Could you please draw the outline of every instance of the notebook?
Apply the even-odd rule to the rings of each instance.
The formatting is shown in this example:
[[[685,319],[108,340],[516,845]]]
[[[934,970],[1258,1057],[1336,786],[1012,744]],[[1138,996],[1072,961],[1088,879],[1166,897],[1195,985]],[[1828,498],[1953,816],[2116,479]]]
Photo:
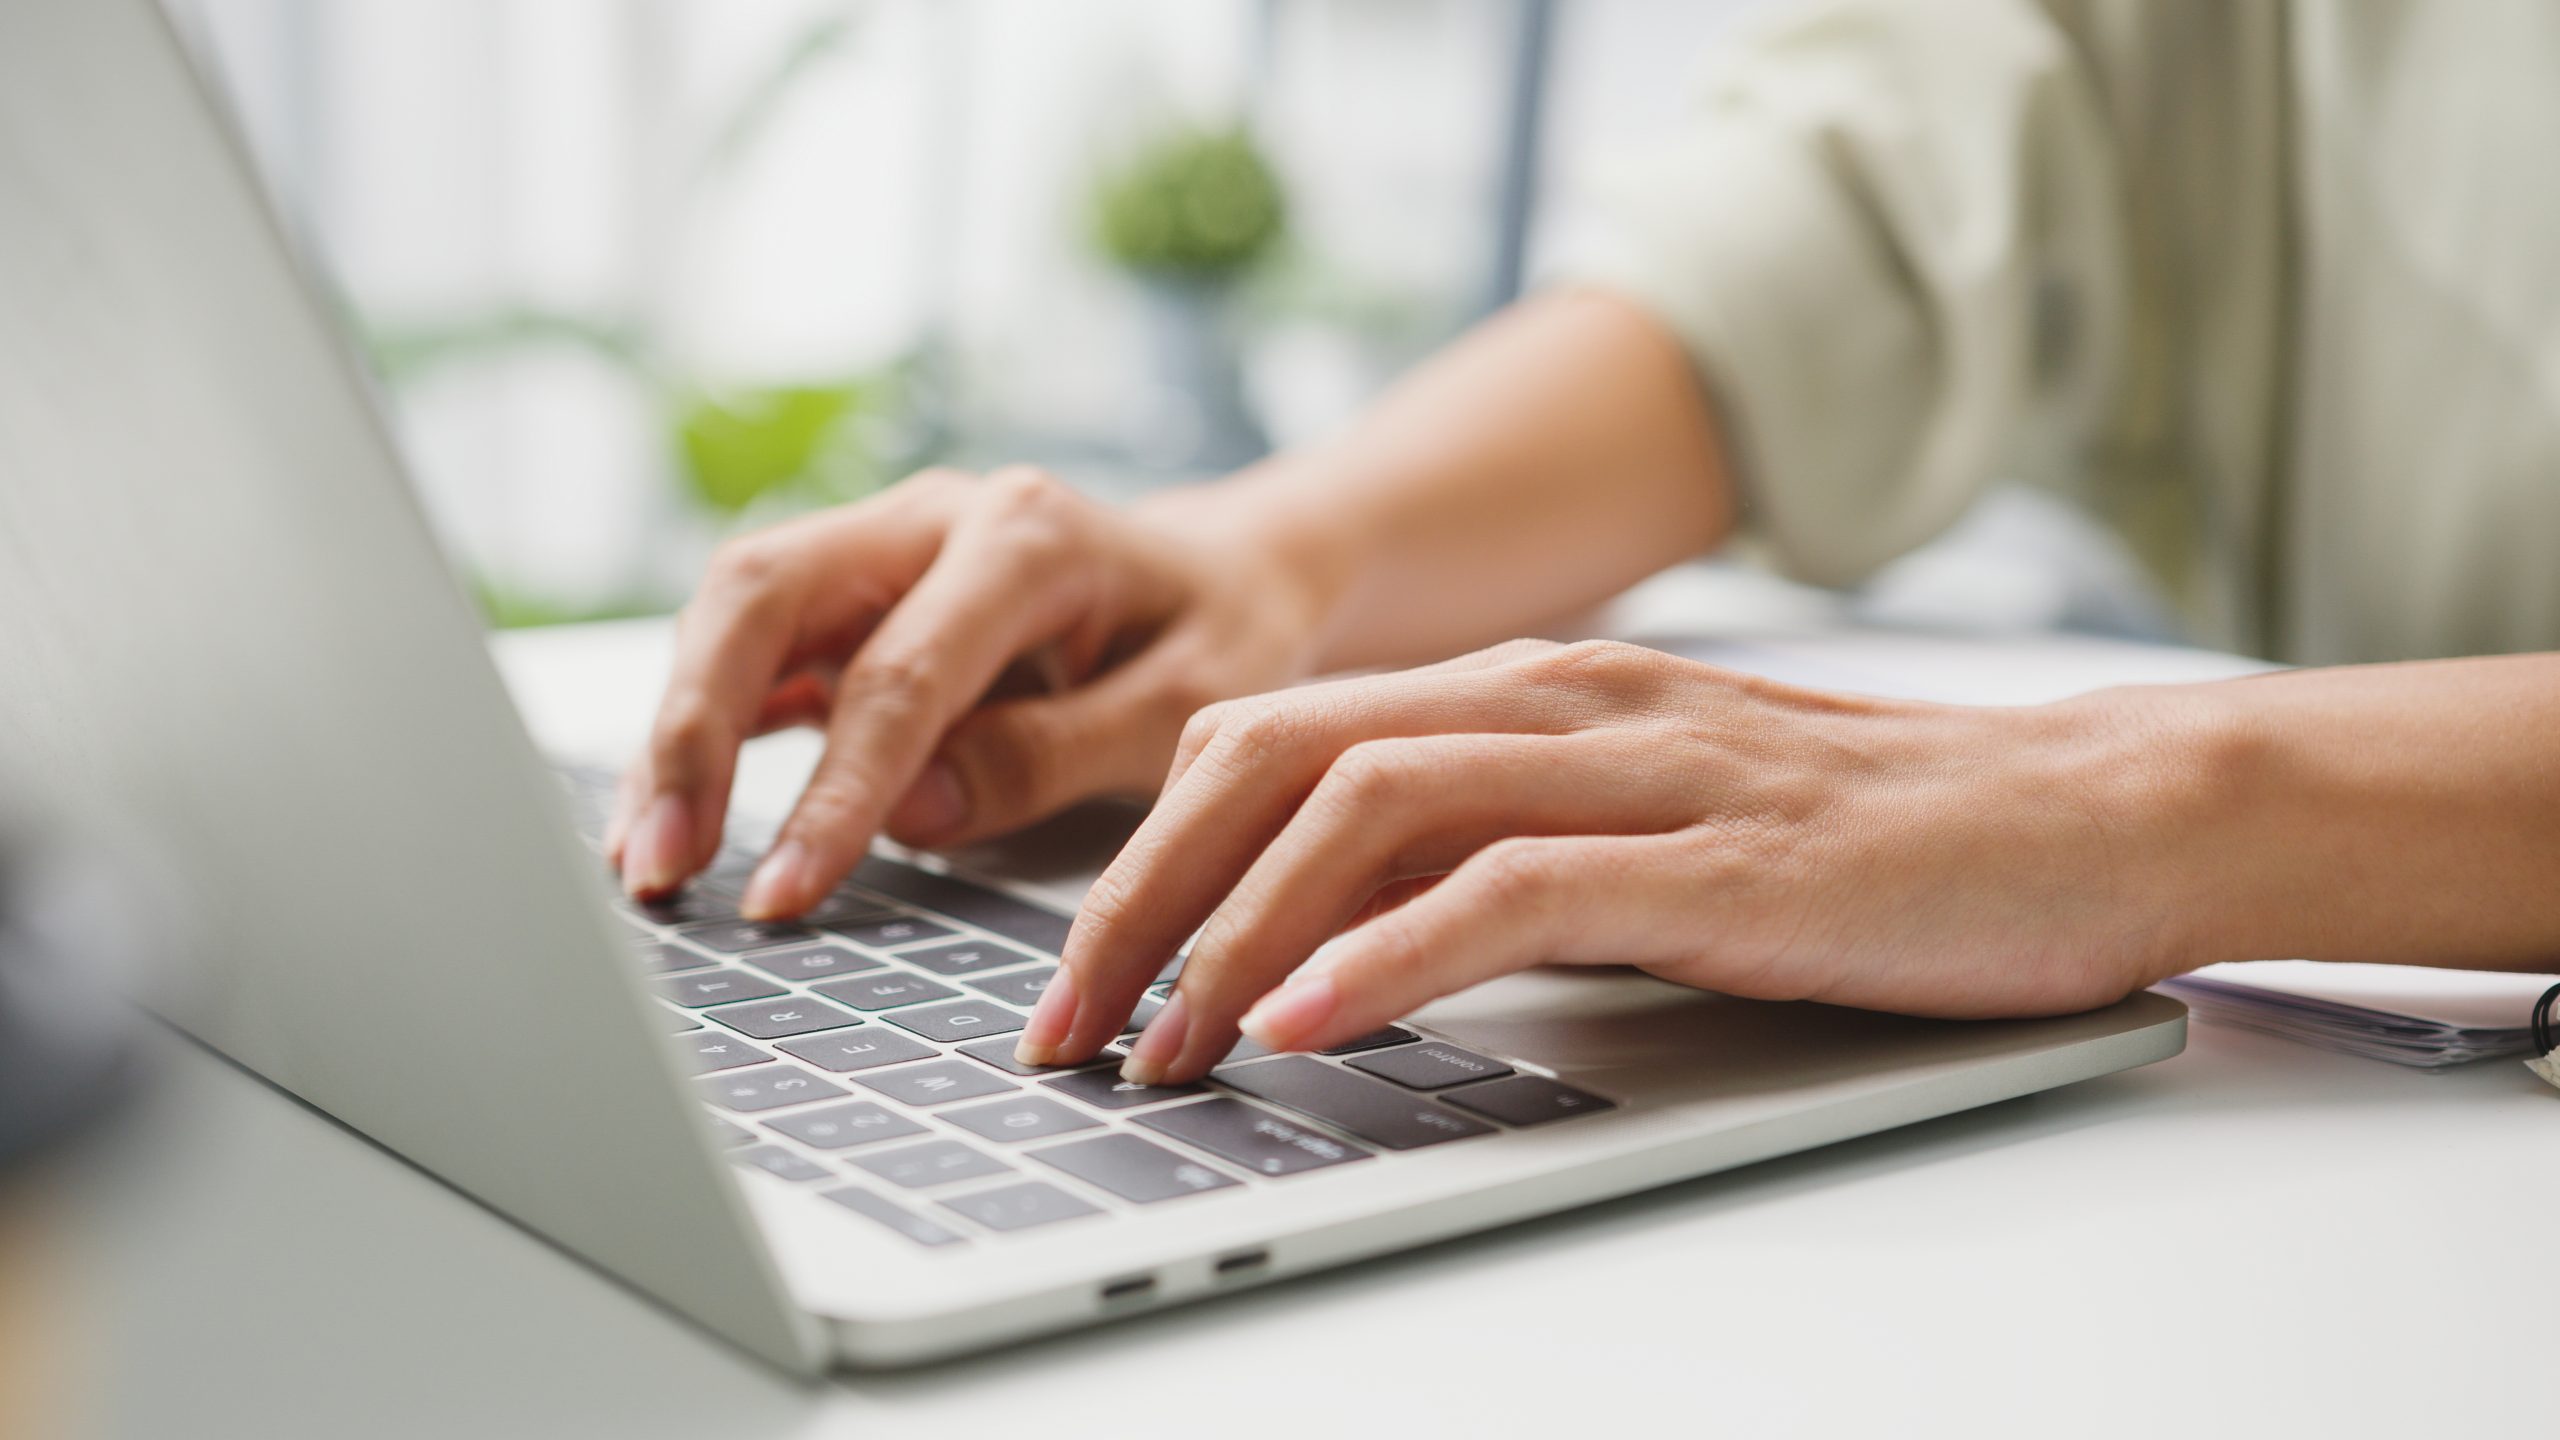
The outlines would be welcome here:
[[[2531,1017],[2536,1001],[2560,976],[2285,960],[2220,963],[2162,983],[2156,988],[2186,1002],[2200,1018],[2404,1065],[2433,1069],[2489,1058],[2523,1055],[2531,1051]]]

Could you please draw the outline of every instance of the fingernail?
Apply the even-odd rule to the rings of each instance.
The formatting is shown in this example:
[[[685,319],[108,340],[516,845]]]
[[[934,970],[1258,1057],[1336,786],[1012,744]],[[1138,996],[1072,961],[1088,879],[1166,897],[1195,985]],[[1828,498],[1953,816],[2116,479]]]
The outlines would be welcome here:
[[[629,839],[623,874],[627,890],[634,895],[652,895],[667,891],[683,879],[689,843],[684,802],[674,794],[662,794],[651,803]]]
[[[1017,1063],[1028,1065],[1048,1065],[1054,1063],[1057,1048],[1071,1031],[1077,1008],[1078,994],[1071,970],[1062,965],[1052,975],[1044,987],[1018,1040],[1016,1054]]]
[[[815,888],[813,859],[807,847],[797,840],[786,840],[769,853],[754,872],[741,903],[741,913],[750,920],[766,920],[799,913],[815,897],[808,893]]]
[[[953,767],[939,760],[932,762],[893,809],[887,827],[894,832],[923,839],[957,831],[968,819],[967,797]]]
[[[1184,996],[1177,990],[1145,1029],[1132,1049],[1121,1070],[1122,1079],[1133,1084],[1155,1085],[1162,1080],[1169,1065],[1178,1057],[1187,1037],[1188,1021]]]
[[[1299,976],[1266,996],[1248,1011],[1240,1023],[1243,1033],[1272,1050],[1299,1049],[1337,1010],[1340,996],[1332,978],[1321,973]]]

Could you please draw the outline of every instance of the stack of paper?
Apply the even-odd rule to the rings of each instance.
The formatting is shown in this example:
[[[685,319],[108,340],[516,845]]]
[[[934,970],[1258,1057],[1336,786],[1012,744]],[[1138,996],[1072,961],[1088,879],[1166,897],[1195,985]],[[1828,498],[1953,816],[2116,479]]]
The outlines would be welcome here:
[[[2524,1054],[2530,1050],[2530,1012],[2540,994],[2560,976],[2282,960],[2218,964],[2162,983],[2158,988],[2186,1002],[2199,1017],[2367,1057],[2422,1068],[2437,1068],[2487,1058]]]

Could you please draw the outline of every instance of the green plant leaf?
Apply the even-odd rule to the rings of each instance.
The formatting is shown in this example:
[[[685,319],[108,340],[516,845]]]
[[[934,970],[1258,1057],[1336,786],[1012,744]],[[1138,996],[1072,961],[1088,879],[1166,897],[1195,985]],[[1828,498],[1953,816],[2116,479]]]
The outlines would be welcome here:
[[[863,386],[857,380],[831,385],[791,385],[744,390],[721,397],[700,396],[684,406],[677,419],[677,438],[686,476],[697,498],[716,512],[735,515],[766,496],[811,478],[863,402]]]

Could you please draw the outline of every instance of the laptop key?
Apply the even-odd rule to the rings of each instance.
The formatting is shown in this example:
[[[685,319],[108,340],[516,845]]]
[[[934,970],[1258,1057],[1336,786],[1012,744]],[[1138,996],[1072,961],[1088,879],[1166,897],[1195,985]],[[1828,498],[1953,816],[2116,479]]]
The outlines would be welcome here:
[[[1135,1006],[1131,1015],[1124,1024],[1121,1034],[1133,1034],[1143,1029],[1163,1007],[1165,1001],[1154,998],[1144,998]],[[1240,1038],[1239,1045],[1253,1043]]]
[[[925,1133],[925,1127],[874,1102],[860,1101],[772,1119],[765,1125],[815,1148],[829,1150]]]
[[[835,944],[818,944],[745,956],[743,963],[785,981],[808,981],[880,969],[885,961]]]
[[[989,1001],[965,1000],[952,1004],[897,1010],[881,1016],[885,1021],[945,1043],[1019,1031],[1027,1021],[1022,1014]]]
[[[738,1152],[731,1157],[738,1163],[753,1165],[788,1181],[805,1182],[826,1179],[832,1174],[824,1167],[780,1146],[767,1144]]]
[[[659,941],[645,941],[637,946],[637,953],[645,969],[659,974],[700,968],[716,963],[714,958],[669,942]]]
[[[895,917],[897,913],[893,908],[869,896],[839,891],[823,898],[798,918],[798,923],[809,926],[832,929],[840,926],[858,924]]]
[[[1383,1077],[1411,1089],[1430,1090],[1512,1074],[1511,1067],[1497,1060],[1438,1042],[1392,1049],[1382,1053],[1356,1056],[1344,1062],[1350,1067]]]
[[[1393,1150],[1409,1150],[1453,1140],[1495,1133],[1494,1127],[1425,1098],[1302,1055],[1291,1055],[1214,1071],[1211,1078],[1227,1087],[1315,1118],[1356,1137]]]
[[[766,978],[733,968],[723,968],[663,978],[657,982],[660,996],[689,1010],[784,995],[785,989]]]
[[[678,932],[686,941],[728,954],[804,944],[821,938],[816,931],[797,924],[732,920],[724,923],[691,927]]]
[[[1045,1097],[1034,1095],[942,1112],[940,1118],[988,1139],[1009,1143],[1020,1143],[1098,1126],[1100,1122]]]
[[[823,1002],[801,998],[788,998],[723,1007],[702,1012],[710,1019],[745,1034],[761,1038],[779,1038],[863,1024],[859,1016]]]
[[[1059,967],[1047,964],[1035,970],[1022,971],[967,982],[969,988],[1026,1009],[1035,1005],[1040,994]]]
[[[1093,1069],[1056,1076],[1042,1082],[1043,1087],[1098,1108],[1120,1110],[1206,1093],[1206,1087],[1195,1083],[1177,1086],[1143,1085],[1122,1080],[1115,1070]]]
[[[715,1142],[724,1147],[733,1147],[753,1142],[755,1138],[752,1132],[732,1121],[714,1116],[708,1118]]]
[[[697,888],[690,888],[671,895],[648,901],[626,901],[632,912],[656,925],[673,927],[738,920],[739,915],[734,902],[724,896]]]
[[[909,972],[885,970],[880,973],[827,982],[811,987],[819,994],[861,1011],[874,1012],[931,1001],[952,999],[959,995],[957,990]]]
[[[855,1188],[826,1192],[826,1198],[895,1232],[915,1243],[931,1247],[964,1243],[962,1235],[930,1219],[912,1212],[872,1192]]]
[[[855,1083],[910,1106],[923,1107],[1014,1091],[1018,1087],[983,1070],[956,1060],[940,1060],[931,1063],[863,1073]]]
[[[1102,1213],[1099,1208],[1044,1182],[1032,1181],[943,1199],[940,1204],[992,1230],[1010,1232]]]
[[[1136,1135],[1116,1133],[1068,1142],[1030,1152],[1032,1158],[1133,1203],[1150,1204],[1181,1196],[1237,1186],[1236,1180]]]
[[[1326,1056],[1343,1056],[1415,1042],[1420,1038],[1416,1033],[1398,1026],[1391,1025],[1319,1052]]]
[[[680,1034],[703,1029],[701,1022],[689,1014],[680,1010],[667,1011],[668,1033]]]
[[[949,937],[955,933],[947,926],[916,916],[892,914],[882,918],[856,921],[831,927],[834,931],[862,944],[880,948],[890,948]]]
[[[842,1031],[778,1042],[776,1049],[806,1063],[828,1071],[846,1073],[928,1058],[937,1053],[930,1047],[906,1035],[887,1030],[868,1028],[861,1031]]]
[[[936,1140],[883,1152],[871,1152],[852,1157],[852,1163],[906,1189],[918,1189],[968,1179],[1011,1172],[1014,1166],[956,1140]]]
[[[1020,1076],[1035,1076],[1067,1073],[1085,1067],[1067,1066],[1024,1066],[1015,1058],[1016,1040],[1008,1035],[956,1047],[956,1053],[1009,1074]],[[1117,1057],[1098,1056],[1093,1060],[1084,1063],[1086,1067],[1118,1063]]]
[[[1070,917],[991,888],[952,876],[940,875],[876,855],[865,860],[853,871],[852,881],[870,890],[945,915],[1053,957],[1062,951],[1070,925]]]
[[[961,976],[1032,963],[1042,958],[1028,952],[998,944],[961,941],[902,951],[898,957],[904,962],[945,976]]]
[[[777,1064],[757,1069],[738,1070],[699,1079],[695,1083],[705,1101],[736,1112],[752,1113],[846,1094],[840,1086],[792,1066]]]
[[[1372,1152],[1322,1134],[1237,1099],[1220,1097],[1137,1115],[1135,1122],[1260,1175],[1283,1176],[1373,1157]]]
[[[1545,1077],[1522,1074],[1454,1090],[1445,1097],[1450,1103],[1513,1125],[1526,1126],[1614,1109],[1616,1102]]]
[[[769,1053],[727,1032],[706,1030],[679,1042],[679,1053],[690,1074],[705,1074],[773,1061],[774,1057]]]

